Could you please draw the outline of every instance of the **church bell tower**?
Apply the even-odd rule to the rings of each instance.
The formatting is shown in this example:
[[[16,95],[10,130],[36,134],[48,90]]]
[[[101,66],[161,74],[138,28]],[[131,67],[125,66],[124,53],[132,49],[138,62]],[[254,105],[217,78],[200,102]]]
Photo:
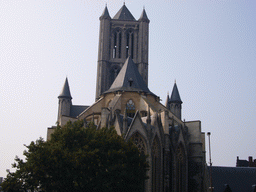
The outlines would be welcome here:
[[[112,19],[110,16],[108,10],[106,6],[100,18],[99,46],[98,55],[97,77],[96,92],[96,100],[99,99],[100,95],[109,89],[119,72],[124,64],[125,60],[130,56],[132,58],[145,82],[148,86],[148,50],[149,28],[149,20],[146,13],[144,8],[139,20],[136,20],[124,4],[121,8]]]

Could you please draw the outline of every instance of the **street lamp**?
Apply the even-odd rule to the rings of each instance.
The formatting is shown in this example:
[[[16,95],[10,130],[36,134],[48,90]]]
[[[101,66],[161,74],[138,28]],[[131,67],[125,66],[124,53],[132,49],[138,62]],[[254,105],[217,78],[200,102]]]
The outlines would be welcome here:
[[[211,133],[209,132],[207,132],[207,135],[209,139],[209,152],[210,166],[210,191],[212,192],[213,191],[212,182],[212,169],[211,154],[210,139],[210,137]]]

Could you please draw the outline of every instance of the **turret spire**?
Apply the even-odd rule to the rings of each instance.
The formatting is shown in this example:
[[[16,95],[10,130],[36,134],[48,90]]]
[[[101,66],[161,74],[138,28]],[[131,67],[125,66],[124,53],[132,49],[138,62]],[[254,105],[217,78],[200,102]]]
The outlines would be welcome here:
[[[169,109],[174,115],[180,119],[181,119],[181,115],[182,103],[183,103],[180,97],[176,82],[176,79],[174,85],[172,92],[171,97],[169,100]]]
[[[64,85],[60,94],[58,97],[59,98],[67,98],[72,99],[69,86],[68,82],[68,78],[66,77]]]
[[[107,3],[105,7],[105,8],[101,16],[100,15],[100,20],[105,19],[111,19],[111,18],[108,11],[107,7]]]
[[[145,9],[145,7],[143,7],[143,10],[141,15],[138,21],[144,21],[149,23],[150,20],[148,19]]]
[[[172,92],[170,100],[171,103],[178,103],[182,104],[183,103],[180,97],[176,82],[176,79],[174,85]]]

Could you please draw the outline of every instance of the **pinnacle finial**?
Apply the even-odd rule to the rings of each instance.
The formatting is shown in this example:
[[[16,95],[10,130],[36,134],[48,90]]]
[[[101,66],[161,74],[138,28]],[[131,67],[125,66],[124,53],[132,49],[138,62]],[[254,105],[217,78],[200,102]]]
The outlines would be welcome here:
[[[176,83],[176,78],[175,80],[175,85]]]
[[[124,0],[123,5],[125,5],[125,0]]]

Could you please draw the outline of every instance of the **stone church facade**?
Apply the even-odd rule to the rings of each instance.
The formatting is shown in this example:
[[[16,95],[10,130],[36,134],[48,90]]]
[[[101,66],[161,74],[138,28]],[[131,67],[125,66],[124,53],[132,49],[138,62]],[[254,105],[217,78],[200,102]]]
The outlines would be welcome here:
[[[182,101],[175,81],[171,95],[167,97],[165,105],[160,102],[160,98],[149,90],[148,85],[148,68],[149,20],[144,8],[140,17],[137,21],[124,4],[112,19],[106,6],[100,19],[99,47],[97,73],[96,96],[96,101],[90,106],[73,105],[67,77],[62,90],[59,96],[58,123],[63,125],[70,121],[74,121],[81,119],[87,122],[93,122],[98,128],[105,127],[114,126],[118,134],[123,136],[125,140],[132,140],[142,153],[147,154],[150,167],[147,173],[149,178],[145,183],[145,192],[178,192],[207,191],[208,180],[205,157],[205,135],[201,130],[201,121],[182,121],[181,117]],[[50,136],[56,127],[48,128],[47,139],[50,139]]]

